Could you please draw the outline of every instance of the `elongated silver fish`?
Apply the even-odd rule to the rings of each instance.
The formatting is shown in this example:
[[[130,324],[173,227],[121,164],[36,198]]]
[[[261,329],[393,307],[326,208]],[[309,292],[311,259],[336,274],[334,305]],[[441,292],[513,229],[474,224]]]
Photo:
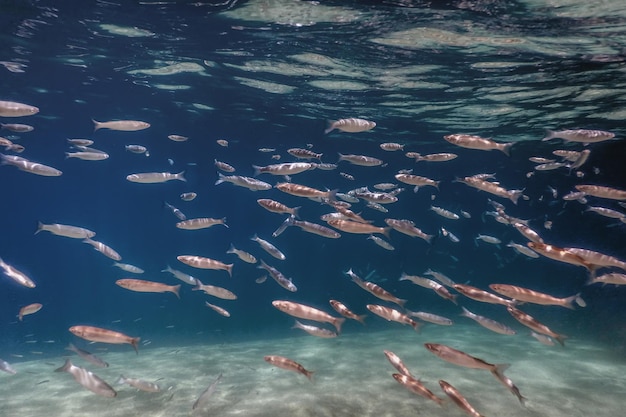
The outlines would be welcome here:
[[[78,356],[94,365],[100,367],[109,367],[109,364],[100,358],[93,354],[85,350],[83,350],[70,343],[66,349],[76,353]]]
[[[217,384],[221,381],[222,377],[222,373],[220,373],[215,381],[208,386],[200,395],[193,405],[192,410],[200,409],[204,407],[211,396],[217,388]]]
[[[55,372],[67,372],[71,374],[77,382],[87,389],[101,396],[108,397],[114,397],[118,394],[112,387],[99,377],[86,369],[72,364],[70,359],[66,359],[65,365],[55,370]]]

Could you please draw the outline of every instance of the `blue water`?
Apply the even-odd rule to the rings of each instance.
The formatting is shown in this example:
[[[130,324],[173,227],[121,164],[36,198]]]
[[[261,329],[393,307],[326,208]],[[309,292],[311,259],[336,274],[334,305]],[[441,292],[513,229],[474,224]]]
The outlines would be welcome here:
[[[397,280],[402,272],[417,275],[429,268],[483,289],[495,281],[524,286],[562,297],[580,292],[588,307],[571,311],[554,307],[524,306],[524,310],[573,338],[592,338],[605,342],[610,349],[623,350],[626,339],[624,312],[625,289],[614,286],[585,286],[586,270],[544,258],[529,259],[504,246],[510,241],[526,242],[518,232],[483,215],[489,195],[453,181],[457,177],[492,172],[506,189],[522,189],[529,198],[516,204],[497,198],[511,215],[527,219],[546,241],[558,246],[587,248],[624,259],[626,224],[588,212],[581,203],[559,199],[582,181],[626,189],[623,113],[626,83],[621,31],[626,23],[624,10],[589,10],[563,2],[562,7],[503,1],[389,2],[287,2],[165,3],[11,1],[0,4],[0,60],[0,99],[32,104],[41,110],[34,116],[0,121],[33,124],[35,131],[21,134],[0,132],[26,148],[21,156],[63,170],[62,177],[42,177],[0,166],[3,188],[0,203],[0,257],[33,278],[38,287],[28,290],[7,279],[0,280],[0,357],[9,360],[13,354],[34,358],[27,340],[56,341],[35,350],[56,355],[73,337],[67,330],[71,325],[86,324],[118,330],[159,345],[220,342],[227,338],[267,338],[290,332],[291,320],[271,306],[271,299],[288,299],[330,310],[328,299],[339,299],[361,315],[374,299],[343,275],[351,267],[363,277],[373,271],[382,287],[410,301],[406,307],[454,317],[459,309],[425,290]],[[439,191],[426,187],[414,193],[408,185],[386,215],[357,204],[352,209],[381,227],[386,217],[411,219],[427,233],[438,234],[442,225],[462,239],[456,244],[440,236],[432,244],[391,231],[392,253],[359,236],[345,233],[335,241],[290,228],[276,239],[270,237],[285,217],[261,209],[254,200],[269,198],[300,207],[302,219],[321,223],[318,216],[332,211],[328,206],[272,190],[253,192],[226,183],[216,186],[214,158],[232,164],[240,175],[252,176],[252,166],[276,163],[258,147],[275,148],[282,162],[293,160],[285,150],[310,144],[326,162],[337,162],[337,152],[376,156],[386,161],[384,167],[360,167],[341,162],[337,171],[311,171],[293,176],[292,182],[341,191],[390,181],[399,168],[442,181]],[[88,227],[129,262],[147,270],[140,278],[178,285],[174,278],[160,272],[168,264],[213,285],[225,286],[239,296],[237,301],[217,302],[233,315],[226,319],[203,306],[208,297],[183,284],[180,301],[171,294],[139,294],[117,287],[114,280],[131,276],[111,266],[113,262],[79,241],[42,233],[33,235],[38,221]],[[550,157],[553,149],[583,150],[582,145],[540,141],[546,128],[589,128],[615,132],[616,140],[590,145],[590,160],[580,169],[583,179],[565,169],[525,175],[534,169],[528,156]],[[225,253],[231,244],[267,261],[293,280],[299,291],[291,295],[270,279],[261,286],[253,281],[264,272]],[[442,135],[463,132],[516,143],[509,157],[497,151],[485,152],[458,148],[443,141]],[[399,47],[372,41],[414,27],[442,30],[474,40],[433,41],[415,46],[422,36]],[[166,200],[190,217],[227,217],[228,226],[188,232],[175,228],[176,218],[162,205]],[[66,138],[88,137],[111,158],[96,162],[65,159]],[[459,159],[442,163],[414,163],[401,152],[383,152],[378,145],[388,140],[405,144],[405,151],[458,153]],[[181,254],[193,254],[235,263],[232,279],[222,271],[197,271],[175,260]],[[376,129],[361,133],[323,132],[328,119],[360,117],[376,121]],[[128,173],[185,171],[186,183],[137,184],[126,181]],[[149,129],[136,132],[94,131],[92,120],[136,119],[152,123]],[[499,307],[464,300],[465,306],[511,325],[518,325]],[[288,255],[285,261],[272,260],[249,238],[254,234],[271,241]],[[180,63],[194,63],[199,71],[155,76],[137,72]],[[472,213],[472,219],[445,220],[428,209],[431,204]],[[14,318],[21,305],[42,302],[43,309],[20,323]],[[294,4],[307,5],[306,16],[302,11],[272,20],[268,10],[290,10]],[[103,29],[102,24],[147,31],[137,38]],[[225,14],[255,9],[265,20],[245,20]],[[499,237],[503,245],[474,244],[479,232]],[[127,143],[148,146],[150,157],[125,152]],[[626,211],[613,201],[590,199],[590,204]],[[327,57],[333,65],[293,57],[305,54]],[[315,20],[315,11],[324,6],[334,10],[330,18]],[[196,201],[182,202],[178,195],[189,190],[199,193]],[[175,133],[190,137],[188,142],[171,142],[166,136]],[[372,317],[370,330],[388,324]],[[274,184],[282,179],[263,174],[259,178]],[[345,88],[328,82],[353,82],[359,85]],[[560,197],[553,199],[547,186],[557,188]],[[218,138],[230,141],[227,149],[215,143]],[[338,172],[353,174],[355,181],[344,180]],[[245,85],[244,79],[273,84]],[[547,219],[554,223],[549,231],[542,226]],[[361,331],[357,326],[346,326],[346,332]],[[506,37],[517,42],[495,42]]]

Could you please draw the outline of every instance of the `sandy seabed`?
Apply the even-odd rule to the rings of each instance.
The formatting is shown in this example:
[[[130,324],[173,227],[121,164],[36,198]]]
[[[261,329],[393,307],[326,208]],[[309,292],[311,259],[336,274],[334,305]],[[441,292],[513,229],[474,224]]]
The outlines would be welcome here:
[[[67,373],[52,372],[63,364],[64,357],[12,363],[18,374],[0,374],[0,415],[4,417],[148,416],[155,417],[198,416],[326,416],[341,417],[464,416],[463,412],[448,399],[443,407],[410,392],[390,376],[396,371],[384,356],[383,350],[390,350],[398,355],[413,374],[438,396],[446,397],[437,383],[441,378],[456,387],[481,414],[488,417],[547,416],[553,417],[604,416],[623,416],[626,390],[626,361],[605,347],[589,341],[568,338],[565,347],[543,345],[522,332],[515,336],[503,336],[468,325],[455,325],[452,329],[427,324],[419,334],[406,327],[390,325],[390,330],[344,334],[335,339],[322,339],[294,333],[294,337],[230,343],[141,349],[138,356],[131,349],[99,354],[110,364],[110,368],[97,368],[75,355],[69,356],[74,364],[87,368],[113,386],[118,392],[116,399],[101,397],[83,388]],[[424,348],[424,342],[445,344],[492,363],[511,363],[506,373],[528,400],[525,407],[487,371],[464,368],[443,361]],[[289,357],[315,373],[313,383],[302,375],[275,367],[265,362],[263,356],[272,354]],[[157,393],[143,392],[127,385],[116,385],[119,374],[158,383],[163,390]],[[192,411],[192,406],[198,397],[220,374],[224,376],[204,407]],[[96,345],[87,345],[86,349],[94,351]]]

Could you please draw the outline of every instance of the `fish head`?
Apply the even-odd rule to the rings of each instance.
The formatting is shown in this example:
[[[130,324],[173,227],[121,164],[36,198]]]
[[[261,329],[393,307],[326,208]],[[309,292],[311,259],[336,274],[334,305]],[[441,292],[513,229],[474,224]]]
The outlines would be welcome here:
[[[442,352],[441,345],[439,344],[429,343],[425,343],[424,346],[431,352],[437,355],[441,353]]]

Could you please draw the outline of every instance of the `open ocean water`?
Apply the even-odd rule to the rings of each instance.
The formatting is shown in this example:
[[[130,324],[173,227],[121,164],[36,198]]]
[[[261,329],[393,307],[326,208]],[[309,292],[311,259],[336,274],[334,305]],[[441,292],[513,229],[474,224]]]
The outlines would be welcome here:
[[[0,297],[0,406],[0,416],[415,416],[460,416],[464,414],[438,384],[447,380],[483,416],[614,416],[622,414],[626,344],[626,177],[623,121],[626,115],[626,5],[619,1],[546,0],[404,1],[328,1],[262,0],[210,2],[167,1],[8,1],[0,1],[0,115],[2,146],[0,217]],[[400,277],[404,274],[434,279],[429,270],[443,274],[458,284],[495,294],[490,284],[512,285],[558,298],[570,297],[569,308],[520,301],[514,307],[531,316],[545,333],[564,336],[564,346],[554,339],[539,341],[501,305],[471,299],[446,283],[455,303]],[[273,307],[272,300],[288,300],[340,317],[328,302],[333,298],[364,318],[365,325],[348,318],[336,337],[320,338],[292,328],[295,319]],[[319,217],[338,211],[329,202],[292,195],[274,187],[282,182],[308,186],[336,201],[352,200],[351,211],[379,229],[373,233],[392,247],[385,249],[366,234],[334,229]],[[38,223],[76,226],[96,232],[92,239],[119,253],[122,262],[143,269],[138,275],[113,266],[114,260],[78,239],[38,230]],[[392,351],[445,405],[417,396],[395,381],[383,350]],[[275,234],[288,216],[263,209],[258,199],[271,199],[298,210],[298,219],[332,228],[341,238],[324,237],[293,226]],[[509,364],[503,384],[477,359],[465,358],[465,366],[444,361],[427,350],[424,343],[442,344],[491,364]],[[420,321],[419,331],[369,312],[367,306],[383,306],[406,323],[408,312],[427,312],[453,320],[452,326]],[[137,338],[138,355],[131,345],[96,342],[70,333],[72,326],[90,326]],[[505,152],[458,147],[443,138],[458,133],[514,144]],[[60,369],[68,357],[93,389],[93,373],[116,390],[114,399],[91,392]],[[232,291],[234,300],[210,296],[164,271],[169,266],[201,282]],[[129,291],[115,282],[129,278],[180,287],[179,294]],[[256,173],[254,167],[293,162],[312,163],[309,170],[287,176]],[[549,130],[599,131],[608,140],[542,140]],[[460,315],[461,307],[510,327],[516,334],[497,334]],[[518,253],[509,243],[528,248],[524,224],[553,250],[547,255]],[[375,128],[360,132],[326,131],[332,121],[351,118],[375,122]],[[406,302],[393,303],[366,292],[348,277],[349,270]],[[266,363],[265,355],[286,356],[314,373],[312,379]],[[176,259],[185,254],[233,265],[231,271],[194,268]],[[488,188],[500,187],[520,199],[477,190],[458,180],[487,173]],[[176,227],[182,217],[224,219],[225,224],[193,231]],[[145,121],[150,127],[139,130],[94,129],[94,121]],[[170,181],[150,184],[127,181],[127,175],[147,173],[184,173]],[[387,228],[389,219],[407,220],[432,238],[422,239]],[[250,177],[268,184],[257,192],[218,179],[220,175]],[[298,290],[290,293],[258,266],[262,260],[290,279]],[[408,185],[395,178],[400,171],[437,181],[438,187]],[[159,384],[159,392],[147,392],[118,382],[119,375]],[[398,199],[374,208],[364,199],[387,183],[395,185],[379,198]],[[36,114],[10,118],[7,101],[38,107]],[[65,349],[71,343],[109,363],[102,368]],[[41,176],[22,168],[34,163],[56,168],[63,175]],[[278,260],[251,239],[255,235],[275,245],[286,257]],[[445,162],[417,161],[410,153],[457,155]],[[609,187],[608,192],[571,196],[582,184]],[[339,153],[379,159],[366,167],[342,159]],[[259,264],[247,263],[229,251],[231,245],[254,256]],[[11,278],[13,268],[35,282],[32,289]],[[92,139],[91,150],[72,147],[68,139]],[[293,147],[323,155],[313,159],[296,159]],[[36,303],[42,308],[18,319],[20,308]],[[333,324],[298,319],[308,324],[334,332]],[[614,284],[590,283],[611,273]],[[227,310],[228,318],[206,305],[205,301]],[[222,171],[215,162],[230,163],[235,172]],[[127,145],[145,146],[145,153],[130,152]],[[395,143],[402,149],[387,151],[382,143]],[[194,192],[198,197],[185,202],[180,194]],[[553,151],[575,154],[569,162]],[[87,161],[74,152],[88,152]]]

